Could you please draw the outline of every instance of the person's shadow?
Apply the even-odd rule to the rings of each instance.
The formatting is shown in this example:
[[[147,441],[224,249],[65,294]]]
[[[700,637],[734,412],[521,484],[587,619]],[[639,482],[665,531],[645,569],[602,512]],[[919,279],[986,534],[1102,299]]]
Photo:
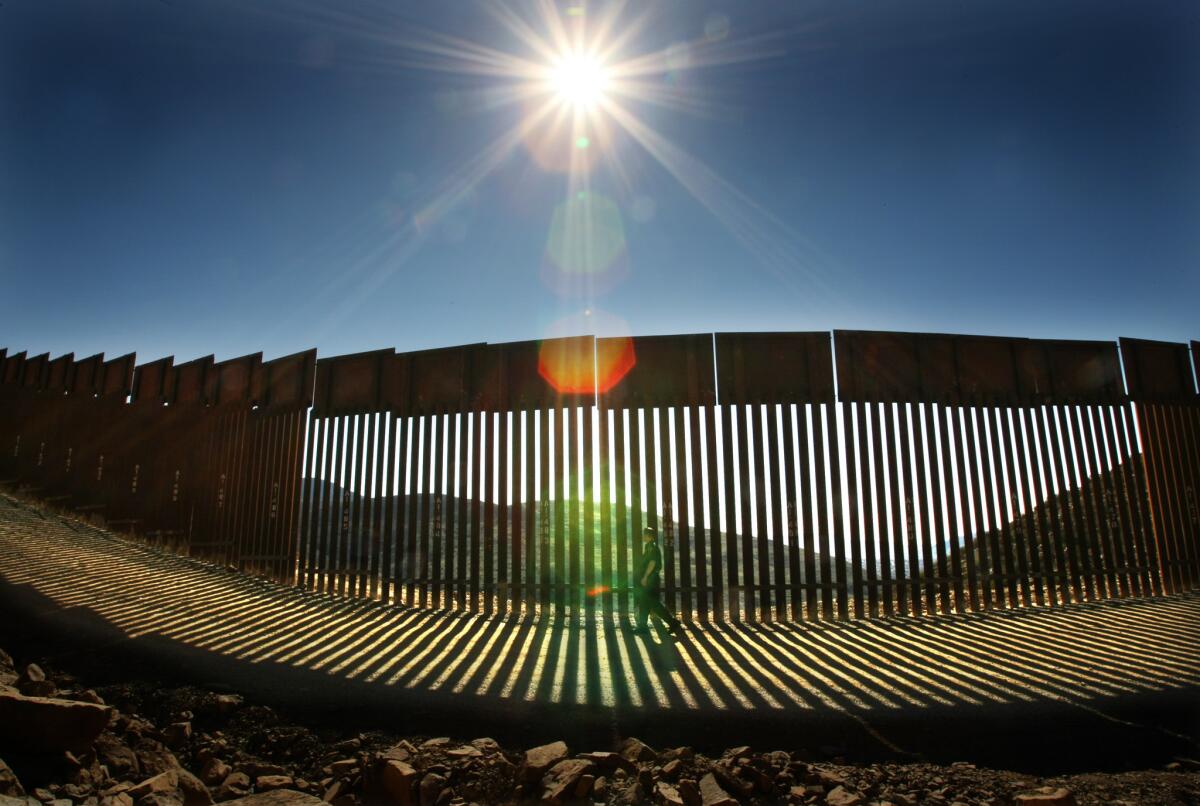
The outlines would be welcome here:
[[[678,667],[679,651],[676,645],[677,639],[671,635],[665,626],[657,622],[651,622],[648,633],[634,636],[645,646],[651,667],[659,672],[668,672],[675,671]]]

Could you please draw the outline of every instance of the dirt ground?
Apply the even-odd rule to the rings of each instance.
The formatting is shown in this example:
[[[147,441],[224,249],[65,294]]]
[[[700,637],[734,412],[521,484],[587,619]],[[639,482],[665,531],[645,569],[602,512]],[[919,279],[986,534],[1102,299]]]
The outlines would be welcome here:
[[[340,806],[404,801],[382,787],[381,767],[398,758],[413,771],[412,803],[451,804],[539,801],[593,803],[710,803],[714,783],[731,803],[880,804],[993,804],[1026,803],[1127,804],[1200,804],[1200,763],[1183,757],[1160,769],[1044,777],[979,767],[965,761],[946,765],[923,763],[846,763],[833,748],[780,751],[765,747],[734,746],[707,755],[688,747],[650,748],[626,736],[610,747],[565,747],[558,766],[530,777],[526,748],[504,747],[481,737],[412,735],[402,731],[362,730],[356,724],[317,724],[228,692],[139,677],[135,670],[65,662],[27,655],[23,647],[13,653],[11,673],[20,676],[16,688],[29,689],[29,663],[44,670],[46,681],[32,688],[58,698],[102,701],[116,711],[96,746],[100,759],[120,758],[124,746],[143,762],[121,772],[112,764],[80,787],[78,766],[49,756],[0,747],[28,796],[54,805],[129,806],[116,796],[130,792],[168,756],[205,783],[213,802],[232,801],[257,791],[292,789]],[[580,760],[566,796],[553,797],[554,773],[572,756]],[[136,806],[170,806],[162,794],[130,800]],[[609,762],[619,752],[620,764]]]

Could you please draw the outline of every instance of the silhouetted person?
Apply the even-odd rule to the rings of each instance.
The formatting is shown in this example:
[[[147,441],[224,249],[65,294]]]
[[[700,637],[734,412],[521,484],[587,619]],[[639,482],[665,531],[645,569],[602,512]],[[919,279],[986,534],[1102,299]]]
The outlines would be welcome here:
[[[679,620],[669,613],[659,598],[661,569],[663,564],[661,552],[656,541],[656,531],[651,527],[646,527],[643,531],[643,546],[640,560],[635,570],[634,583],[635,602],[637,608],[635,633],[642,634],[648,633],[647,621],[651,613],[668,624],[668,628],[673,635],[678,635],[682,629]]]

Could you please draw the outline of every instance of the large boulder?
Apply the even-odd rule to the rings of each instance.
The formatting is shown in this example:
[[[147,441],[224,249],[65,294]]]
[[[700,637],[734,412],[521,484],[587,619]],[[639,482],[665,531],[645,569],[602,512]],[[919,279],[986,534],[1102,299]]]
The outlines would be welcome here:
[[[112,711],[111,707],[79,702],[26,696],[9,692],[0,692],[0,747],[10,747],[32,752],[82,752],[88,749],[108,724]]]
[[[707,773],[699,780],[699,788],[700,796],[704,806],[737,806],[737,801],[726,792],[720,785],[713,774]]]
[[[101,734],[95,741],[95,749],[98,760],[107,767],[110,773],[115,777],[136,779],[140,778],[141,768],[136,753],[113,735],[106,731]]]
[[[595,768],[591,761],[576,758],[559,761],[546,773],[542,780],[542,802],[558,804],[573,798],[576,786],[582,776],[592,773]]]
[[[414,790],[417,784],[419,774],[417,770],[406,762],[393,759],[389,759],[385,761],[379,777],[381,787],[391,800],[401,806],[408,806],[416,801]]]
[[[552,766],[567,758],[569,752],[566,743],[562,741],[552,743],[533,748],[526,751],[520,774],[523,782],[530,783],[538,782]]]
[[[658,759],[658,753],[647,745],[636,738],[630,737],[623,742],[619,749],[620,755],[631,762],[651,762]]]

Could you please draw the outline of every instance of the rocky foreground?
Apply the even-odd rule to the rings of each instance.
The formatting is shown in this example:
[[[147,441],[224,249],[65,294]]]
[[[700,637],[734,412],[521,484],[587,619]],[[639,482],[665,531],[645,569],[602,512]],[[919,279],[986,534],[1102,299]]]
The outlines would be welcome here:
[[[560,741],[521,751],[507,750],[491,739],[403,738],[371,732],[349,736],[288,724],[269,708],[245,703],[237,694],[133,684],[88,688],[69,674],[35,662],[18,665],[0,649],[0,760],[0,800],[0,806],[207,806],[214,803],[272,806],[396,804],[426,806],[504,803],[590,804],[674,804],[678,806],[727,806],[775,803],[863,806],[870,804],[1200,804],[1200,765],[1183,758],[1164,770],[1042,779],[1010,772],[979,769],[968,763],[850,765],[818,760],[805,753],[733,748],[711,757],[684,747],[656,750],[632,737],[609,749],[581,751]]]

